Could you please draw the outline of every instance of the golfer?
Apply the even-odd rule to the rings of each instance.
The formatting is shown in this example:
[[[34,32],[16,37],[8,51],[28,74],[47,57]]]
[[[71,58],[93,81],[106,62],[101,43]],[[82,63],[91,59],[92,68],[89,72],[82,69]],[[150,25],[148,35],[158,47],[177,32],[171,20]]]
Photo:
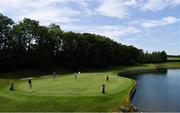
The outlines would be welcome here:
[[[105,94],[105,84],[102,84],[102,94]]]
[[[9,90],[12,91],[14,91],[14,84],[12,80]]]
[[[74,76],[76,80],[77,78],[77,73],[75,71]]]
[[[29,91],[32,92],[32,78],[30,76],[28,79],[29,89]]]
[[[53,81],[55,79],[56,75],[55,71],[53,74]]]
[[[109,82],[109,76],[107,74],[106,81],[107,82]]]

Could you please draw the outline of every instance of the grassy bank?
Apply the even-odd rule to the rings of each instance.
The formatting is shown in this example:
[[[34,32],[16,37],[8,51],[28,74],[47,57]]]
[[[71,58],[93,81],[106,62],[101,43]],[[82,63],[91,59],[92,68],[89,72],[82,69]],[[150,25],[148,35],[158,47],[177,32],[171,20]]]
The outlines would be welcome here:
[[[171,67],[180,68],[180,63],[170,62],[172,63],[156,64],[149,64],[129,66],[117,67],[112,68],[108,69],[84,72],[82,71],[77,80],[75,80],[72,73],[58,75],[58,77],[53,81],[51,76],[33,77],[33,92],[29,93],[27,89],[28,88],[27,81],[23,79],[15,79],[15,76],[20,76],[20,72],[16,73],[12,73],[15,84],[16,91],[12,92],[8,91],[11,78],[5,79],[0,79],[0,111],[17,111],[21,112],[30,111],[39,111],[43,112],[44,111],[48,112],[53,111],[78,111],[76,112],[85,111],[119,111],[119,106],[128,106],[129,102],[129,94],[131,90],[135,85],[136,83],[134,80],[123,77],[118,77],[117,75],[119,72],[143,70],[152,70],[158,67],[167,68]],[[101,94],[101,85],[106,83],[107,94]],[[105,81],[107,73],[110,77],[110,82]],[[38,76],[39,74],[33,73],[33,75]],[[4,76],[2,73],[0,76]],[[8,75],[8,73],[5,74]]]

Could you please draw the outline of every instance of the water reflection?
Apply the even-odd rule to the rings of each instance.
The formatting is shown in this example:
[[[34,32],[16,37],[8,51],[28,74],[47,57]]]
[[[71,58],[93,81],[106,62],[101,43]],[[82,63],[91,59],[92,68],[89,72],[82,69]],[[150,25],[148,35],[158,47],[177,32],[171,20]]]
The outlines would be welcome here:
[[[171,112],[179,112],[180,110],[180,103],[179,105],[180,99],[180,69],[158,69],[155,71],[151,72],[142,74],[138,76],[139,75],[134,75],[128,76],[131,78],[135,78],[137,82],[137,88],[135,93],[132,99],[132,103],[137,107],[139,111],[143,111],[145,112],[147,111],[152,112],[150,111],[157,112],[166,112],[164,111]]]
[[[151,74],[163,75],[167,75],[168,71],[168,69],[166,68],[158,68]]]

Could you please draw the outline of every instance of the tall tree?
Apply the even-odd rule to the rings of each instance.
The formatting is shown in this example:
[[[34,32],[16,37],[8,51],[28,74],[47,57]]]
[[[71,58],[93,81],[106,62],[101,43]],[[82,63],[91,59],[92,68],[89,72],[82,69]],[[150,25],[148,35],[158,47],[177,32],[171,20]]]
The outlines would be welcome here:
[[[60,26],[55,24],[51,24],[50,26],[49,24],[49,36],[50,36],[49,38],[51,51],[54,61],[54,62],[56,65],[60,64],[60,57],[61,53],[63,50],[63,32],[60,27]]]
[[[18,59],[18,63],[19,65],[24,67],[25,66],[33,66],[34,64],[33,60],[35,59],[34,56],[34,55],[37,45],[36,41],[39,37],[38,33],[39,27],[39,22],[37,21],[26,18],[24,20],[19,22],[18,24],[14,25],[13,30],[13,36],[16,43],[16,47],[15,47],[16,49],[15,50],[17,54],[16,56]]]
[[[3,70],[7,68],[5,67],[12,65],[10,60],[12,59],[13,49],[12,51],[13,41],[11,35],[12,35],[11,30],[12,30],[12,26],[14,23],[12,19],[8,18],[8,17],[1,14],[0,15],[0,71],[1,69]]]

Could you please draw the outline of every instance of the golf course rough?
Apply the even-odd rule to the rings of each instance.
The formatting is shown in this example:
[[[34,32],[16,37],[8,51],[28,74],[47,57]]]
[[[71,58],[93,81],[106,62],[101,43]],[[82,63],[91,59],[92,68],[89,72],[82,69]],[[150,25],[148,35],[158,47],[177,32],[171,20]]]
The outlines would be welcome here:
[[[15,91],[9,91],[10,79],[0,79],[0,111],[15,111],[19,112],[32,111],[44,111],[49,112],[54,111],[76,111],[80,112],[87,111],[119,111],[120,105],[127,104],[125,99],[129,96],[129,92],[135,84],[135,81],[127,78],[117,76],[116,74],[109,73],[110,82],[106,82],[106,73],[81,73],[75,80],[73,74],[68,74],[61,76],[57,76],[55,80],[53,80],[51,75],[38,78],[33,78],[32,80],[33,90],[30,94],[28,87],[27,79],[19,79],[14,81],[15,87]],[[101,94],[101,89],[102,84],[106,85],[106,94]]]

